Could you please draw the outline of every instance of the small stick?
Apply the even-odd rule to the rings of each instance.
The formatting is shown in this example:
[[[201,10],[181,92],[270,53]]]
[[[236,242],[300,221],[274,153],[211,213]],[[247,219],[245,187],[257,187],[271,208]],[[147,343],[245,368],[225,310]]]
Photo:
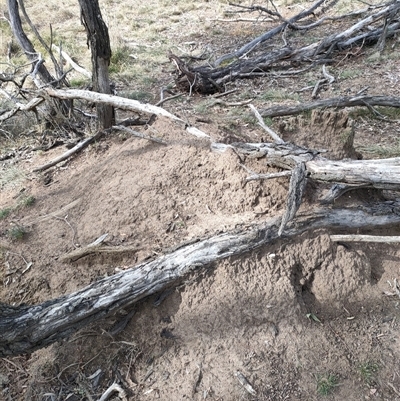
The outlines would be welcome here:
[[[284,171],[282,172],[266,174],[259,174],[255,173],[250,176],[246,178],[246,182],[255,180],[272,179],[285,176],[290,176],[292,175],[292,171]]]
[[[219,98],[225,96],[226,96],[237,91],[238,89],[237,88],[221,93],[217,94],[212,97],[216,98]]]
[[[330,235],[330,240],[336,242],[340,241],[349,242],[366,242],[387,243],[399,243],[400,241],[400,236],[382,236],[366,235],[350,234],[348,235]]]
[[[250,104],[249,106],[255,115],[258,121],[260,126],[272,137],[275,143],[280,144],[284,144],[285,142],[271,129],[265,124],[263,119],[260,114],[254,106],[255,105]]]
[[[112,393],[117,392],[119,393],[119,398],[123,400],[123,401],[127,401],[127,398],[126,393],[119,384],[118,384],[114,382],[103,394],[100,399],[97,400],[100,401],[105,401],[110,397]]]
[[[236,376],[238,379],[240,383],[248,393],[252,395],[256,395],[256,392],[245,376],[240,372],[238,372],[240,371],[236,372]]]
[[[161,99],[160,101],[155,104],[155,106],[159,107],[160,106],[164,104],[166,102],[180,97],[184,94],[179,93],[181,94],[177,94],[166,98]]]
[[[335,80],[334,76],[331,75],[327,72],[325,64],[322,67],[322,71],[324,76],[328,81],[329,84],[332,84]]]
[[[92,74],[88,71],[74,62],[70,56],[64,51],[60,48],[54,44],[52,44],[52,48],[56,51],[70,64],[73,69],[91,79],[92,78]]]
[[[105,134],[106,130],[102,130],[100,131],[99,131],[94,135],[78,143],[77,145],[60,156],[54,159],[48,163],[44,165],[37,167],[33,170],[33,172],[37,172],[42,171],[54,166],[59,163],[67,159],[73,155],[73,154],[77,153],[88,146],[91,143],[98,139]]]

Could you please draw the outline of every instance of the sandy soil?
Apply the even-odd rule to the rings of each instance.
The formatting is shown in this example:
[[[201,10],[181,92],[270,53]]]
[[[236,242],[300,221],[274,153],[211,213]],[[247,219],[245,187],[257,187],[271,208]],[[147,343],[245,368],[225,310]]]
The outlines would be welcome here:
[[[295,239],[282,239],[252,252],[228,259],[197,271],[169,292],[155,295],[83,330],[63,341],[29,355],[0,359],[0,400],[89,400],[97,400],[114,381],[120,384],[128,400],[355,400],[400,400],[400,338],[399,331],[400,305],[398,296],[389,296],[395,279],[400,279],[400,251],[396,245],[332,243],[327,230],[309,231]],[[1,186],[0,209],[13,208],[11,214],[0,221],[0,301],[15,305],[39,303],[78,290],[101,278],[167,252],[172,247],[192,239],[245,227],[283,213],[288,187],[288,178],[244,183],[247,173],[241,165],[261,173],[276,171],[262,159],[240,159],[235,152],[218,153],[211,151],[209,141],[191,136],[175,123],[159,118],[150,126],[151,134],[166,140],[167,146],[124,135],[113,134],[92,145],[75,157],[42,174],[31,173],[32,169],[62,153],[64,149],[57,147],[46,152],[18,151],[19,158],[3,161],[2,171],[16,165],[26,176]],[[378,125],[383,133],[377,140],[367,127],[367,121],[354,119],[348,112],[321,111],[305,116],[274,120],[274,127],[285,140],[317,149],[327,149],[327,157],[334,159],[362,157],[359,149],[351,144],[393,143],[398,125]],[[213,107],[206,111],[208,122],[198,122],[190,102],[199,103],[205,99],[196,97],[187,103],[172,103],[165,107],[176,114],[188,116],[214,140],[224,142],[269,140],[258,126],[238,120],[228,123],[229,107]],[[116,255],[93,254],[65,264],[59,260],[66,253],[90,243],[107,232],[107,245],[133,245],[138,250]],[[304,82],[287,81],[238,83],[240,90],[261,91],[268,87],[301,87]],[[385,197],[376,191],[365,190],[347,196],[343,203],[365,203]],[[320,187],[309,184],[303,210],[313,208]],[[382,87],[386,94],[397,90],[385,75],[377,74],[375,91]],[[110,334],[114,325],[132,311],[136,312],[124,330],[116,335]],[[22,241],[10,239],[9,228],[22,226],[28,231]],[[321,96],[345,92],[347,84],[340,81]],[[363,87],[370,78],[360,77],[352,81],[353,91]],[[36,198],[32,206],[21,206],[28,195]],[[371,233],[400,235],[398,227],[388,231]],[[384,67],[397,74],[394,63]],[[373,74],[376,68],[369,65],[368,74]],[[245,388],[243,376],[252,387]],[[122,399],[115,393],[111,400]]]

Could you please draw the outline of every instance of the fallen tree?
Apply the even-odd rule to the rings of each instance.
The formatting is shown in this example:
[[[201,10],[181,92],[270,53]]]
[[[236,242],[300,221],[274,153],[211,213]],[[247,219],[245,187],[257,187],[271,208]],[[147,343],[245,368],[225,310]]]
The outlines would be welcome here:
[[[303,11],[289,20],[285,20],[278,26],[247,43],[235,52],[224,55],[217,59],[212,66],[208,65],[193,67],[189,66],[180,57],[170,53],[170,60],[174,62],[177,72],[176,85],[183,90],[207,94],[222,91],[224,84],[239,79],[253,78],[267,75],[271,73],[277,74],[276,69],[291,74],[298,73],[298,71],[289,71],[289,69],[300,64],[305,64],[311,67],[330,62],[335,52],[347,50],[354,46],[377,43],[381,49],[386,39],[395,35],[400,28],[400,22],[398,16],[400,5],[398,1],[392,1],[377,11],[375,5],[361,11],[367,15],[362,19],[341,32],[330,34],[324,38],[311,44],[298,48],[293,48],[284,38],[284,46],[273,45],[273,51],[261,51],[261,45],[286,29],[300,29],[294,22],[314,14],[315,10],[326,2],[319,0],[309,9]],[[320,24],[307,24],[307,31]],[[324,10],[334,5],[336,1],[328,2]],[[375,25],[378,21],[383,21],[383,23]],[[251,56],[257,50],[258,54]],[[284,18],[279,13],[280,19]],[[354,16],[353,12],[348,16]]]
[[[319,108],[334,108],[355,107],[357,106],[370,108],[373,106],[389,107],[400,108],[400,98],[393,96],[381,96],[357,95],[355,96],[348,96],[338,97],[320,100],[308,103],[304,103],[292,106],[287,105],[281,106],[274,106],[260,111],[261,116],[266,117],[272,117],[294,115]]]
[[[400,190],[400,158],[375,161],[333,161],[323,158],[319,152],[286,143],[274,133],[269,131],[275,143],[241,144],[212,144],[213,148],[220,151],[231,148],[244,157],[265,158],[268,164],[288,171],[264,175],[252,174],[247,180],[268,179],[290,175],[288,201],[283,216],[273,218],[260,225],[255,225],[243,231],[235,231],[181,245],[174,251],[151,261],[142,263],[126,271],[98,281],[79,291],[38,305],[24,306],[12,306],[0,303],[0,356],[13,355],[30,352],[66,337],[89,324],[112,314],[121,308],[130,306],[145,297],[175,285],[187,275],[198,269],[204,268],[224,258],[245,253],[270,243],[277,239],[294,237],[308,230],[323,228],[333,232],[338,229],[347,231],[385,227],[400,223],[400,204],[395,202],[341,209],[326,206],[295,216],[301,204],[307,180],[314,180],[333,184],[330,194],[324,199],[325,203],[331,202],[348,190],[369,187],[383,189]],[[38,92],[32,107],[36,107],[44,99],[49,97],[68,100],[77,99],[118,108],[163,116],[185,126],[186,130],[198,137],[210,137],[162,108],[106,94],[74,90],[61,90],[46,86]],[[200,83],[215,91],[225,79],[256,76],[264,73],[270,67],[269,61],[265,65],[266,69],[234,74],[236,66],[251,65],[244,61],[234,62],[227,67],[218,68],[213,71],[230,71],[230,75],[215,76],[216,80],[189,70],[181,59],[172,57],[178,67],[185,69],[191,74],[190,79],[185,78],[191,90],[197,90],[196,85]],[[64,255],[63,261],[72,261],[91,253],[127,251],[103,246],[89,246]],[[260,60],[284,60],[283,55],[289,60],[296,60],[293,49],[286,47],[270,54],[258,56]],[[318,53],[320,47],[312,44],[297,55],[317,55],[320,62],[334,48],[326,50],[327,42],[323,40],[322,53]],[[70,156],[71,152],[37,169],[43,170]],[[80,151],[88,142],[100,138],[99,134],[80,143],[74,151]],[[347,36],[342,34],[339,41],[333,42],[337,46],[347,40]],[[380,11],[381,18],[389,18],[386,7]],[[397,10],[392,4],[391,12],[396,14]],[[290,28],[295,22],[284,22]],[[360,103],[366,104],[365,97]],[[356,32],[356,27],[348,33]]]
[[[279,237],[280,218],[272,218],[262,225],[254,226],[244,231],[226,233],[185,245],[166,255],[152,261],[140,264],[130,269],[98,281],[79,291],[38,305],[16,307],[0,304],[0,357],[31,352],[68,336],[88,324],[108,316],[121,308],[129,306],[145,297],[178,283],[183,277],[196,270],[206,267],[224,258],[245,253],[272,242]],[[320,208],[307,215],[301,215],[287,225],[284,234],[285,239],[296,236],[306,231],[321,228],[332,230],[339,229],[354,230],[388,226],[400,223],[400,204],[394,203],[351,209],[342,209]]]

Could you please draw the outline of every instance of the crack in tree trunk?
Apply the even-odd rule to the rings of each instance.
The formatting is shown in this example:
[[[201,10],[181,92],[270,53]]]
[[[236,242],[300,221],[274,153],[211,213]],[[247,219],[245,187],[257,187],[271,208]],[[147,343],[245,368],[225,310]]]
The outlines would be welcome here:
[[[270,219],[262,225],[256,225],[240,232],[231,232],[222,234],[180,247],[174,251],[149,262],[142,263],[128,270],[100,280],[79,291],[38,305],[15,307],[0,303],[0,357],[31,352],[68,336],[89,324],[116,312],[119,308],[127,307],[145,297],[177,284],[187,274],[228,257],[245,253],[258,248],[279,238],[280,217]],[[394,203],[351,209],[341,209],[323,208],[314,210],[311,214],[298,216],[286,226],[283,236],[287,238],[297,236],[306,231],[321,228],[333,229],[338,228],[357,229],[400,224],[400,204]]]
[[[82,22],[86,30],[88,38],[88,45],[90,45],[92,56],[92,76],[93,90],[100,93],[111,94],[109,75],[109,66],[111,58],[111,50],[108,29],[102,17],[99,5],[98,0],[79,0],[81,11]],[[96,106],[98,120],[100,125],[103,129],[110,128],[115,122],[114,108],[106,104],[100,104]]]

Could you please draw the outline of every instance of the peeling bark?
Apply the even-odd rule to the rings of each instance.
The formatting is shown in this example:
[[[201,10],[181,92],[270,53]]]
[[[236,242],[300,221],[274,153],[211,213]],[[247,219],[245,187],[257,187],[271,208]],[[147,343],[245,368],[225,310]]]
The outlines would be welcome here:
[[[280,218],[272,218],[262,225],[254,226],[246,231],[225,233],[180,247],[173,252],[152,261],[143,263],[121,273],[100,280],[79,291],[38,305],[17,307],[0,303],[0,357],[28,353],[67,337],[88,324],[103,318],[146,297],[176,284],[186,275],[196,270],[228,257],[245,253],[272,242],[279,237]],[[314,210],[311,215],[301,215],[288,224],[283,234],[284,237],[294,237],[306,231],[321,228],[332,230],[336,228],[359,229],[400,224],[400,204],[394,203],[354,209],[337,209],[323,208]]]
[[[102,17],[99,5],[98,0],[78,0],[81,8],[82,22],[85,26],[88,37],[88,42],[90,45],[92,57],[92,81],[94,91],[106,94],[111,94],[109,75],[108,69],[111,57],[111,50],[108,29]],[[112,106],[108,104],[99,104],[97,107],[97,115],[100,126],[104,129],[109,128],[114,124],[115,120],[114,110]]]

